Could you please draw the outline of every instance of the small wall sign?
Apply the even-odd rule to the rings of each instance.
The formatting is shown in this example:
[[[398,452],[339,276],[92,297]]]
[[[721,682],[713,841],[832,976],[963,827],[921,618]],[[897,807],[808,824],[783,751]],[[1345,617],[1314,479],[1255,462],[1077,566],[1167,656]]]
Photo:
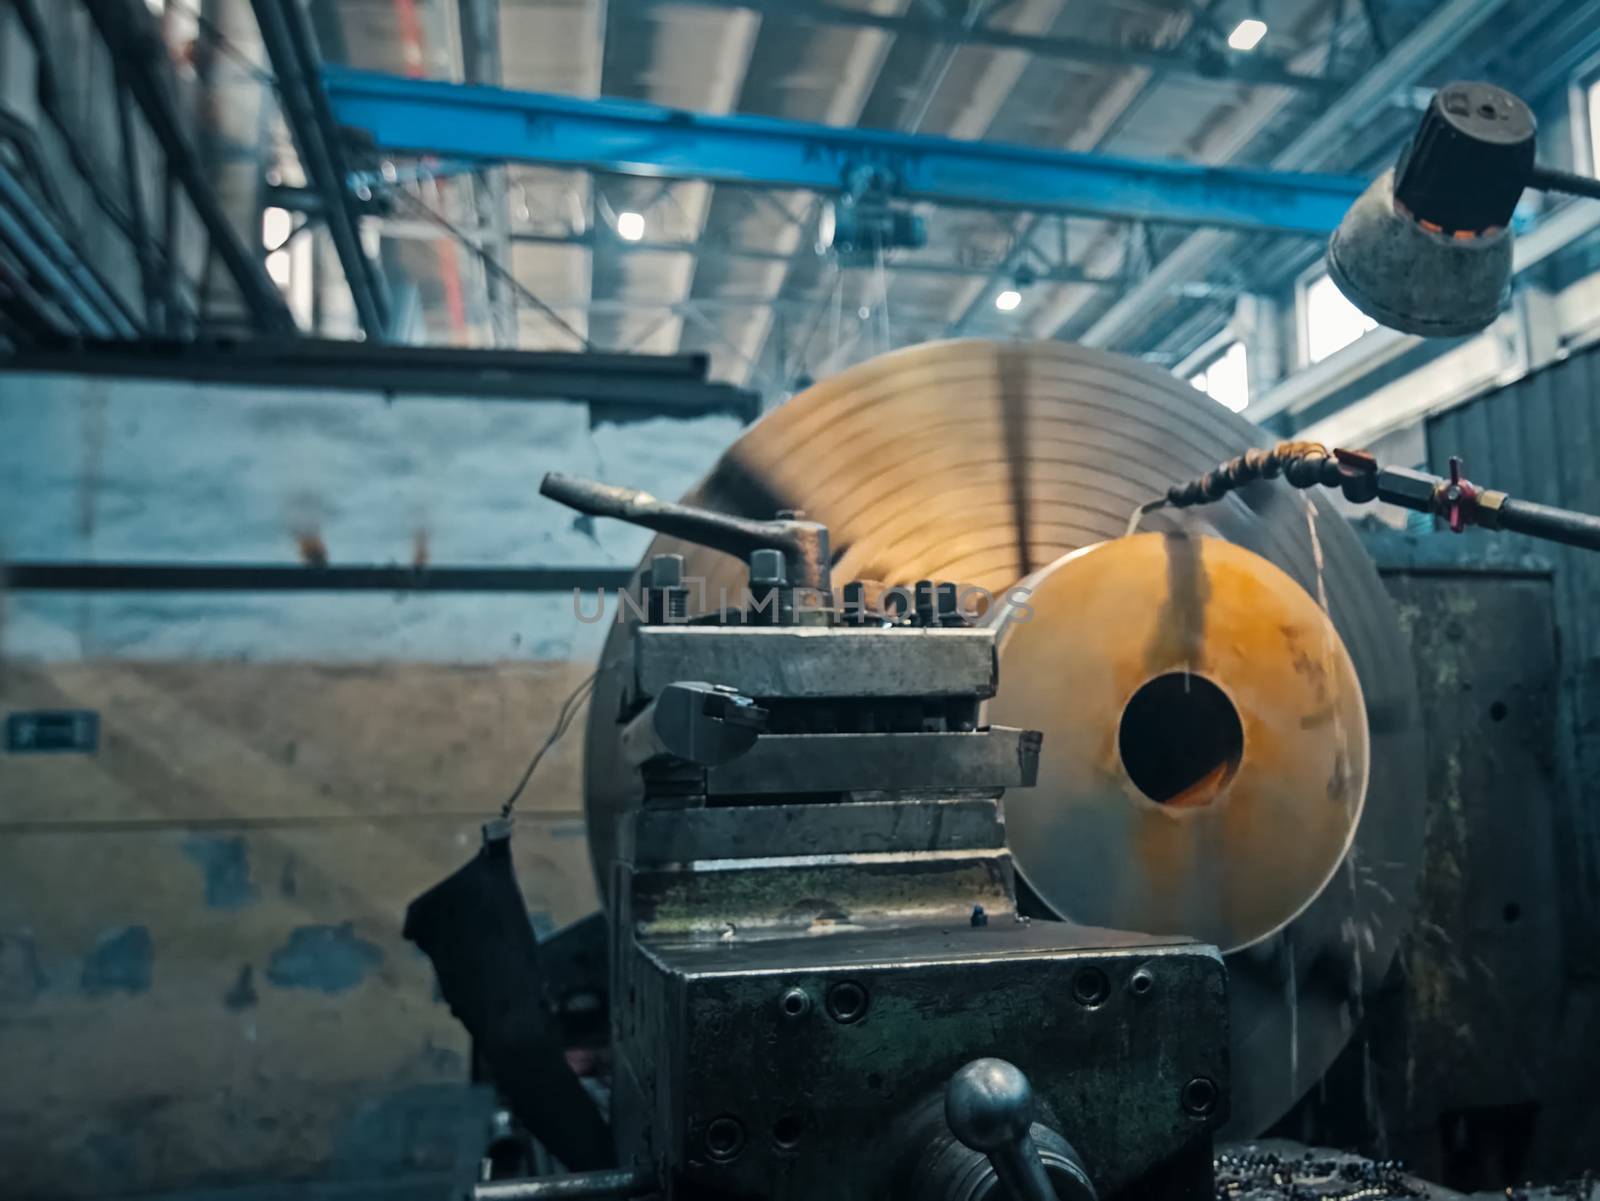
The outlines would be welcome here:
[[[14,712],[7,715],[5,727],[6,750],[10,753],[93,753],[98,749],[99,714],[90,710],[39,710]]]

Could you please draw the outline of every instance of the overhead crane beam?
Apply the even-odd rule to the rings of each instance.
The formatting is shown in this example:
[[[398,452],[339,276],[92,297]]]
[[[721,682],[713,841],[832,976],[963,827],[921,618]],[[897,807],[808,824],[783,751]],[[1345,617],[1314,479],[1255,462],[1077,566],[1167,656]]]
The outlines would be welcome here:
[[[439,82],[331,68],[323,72],[335,118],[384,151],[438,154],[482,161],[519,161],[657,178],[690,179],[837,194],[861,187],[864,178],[903,200],[966,207],[1017,209],[1315,236],[1328,235],[1368,181],[1356,177],[1263,171],[1079,153],[859,128],[844,128],[746,115],[710,116],[629,101],[581,98]]]

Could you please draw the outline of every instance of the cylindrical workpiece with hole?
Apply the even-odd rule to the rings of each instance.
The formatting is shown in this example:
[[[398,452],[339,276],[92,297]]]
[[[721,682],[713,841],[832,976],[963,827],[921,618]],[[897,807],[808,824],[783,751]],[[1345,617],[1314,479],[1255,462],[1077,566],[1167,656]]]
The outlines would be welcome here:
[[[1052,742],[1035,789],[1012,791],[1006,798],[1007,823],[1019,870],[1051,908],[1083,924],[1197,936],[1231,953],[1257,943],[1284,928],[1315,899],[1347,853],[1362,812],[1368,772],[1368,726],[1360,682],[1340,636],[1311,595],[1265,558],[1221,539],[1170,532],[1123,537],[1074,552],[1023,581],[1015,601],[990,616],[1000,627],[1000,693],[988,706],[988,721],[1046,726]],[[1061,636],[1069,628],[1097,631],[1095,638]]]

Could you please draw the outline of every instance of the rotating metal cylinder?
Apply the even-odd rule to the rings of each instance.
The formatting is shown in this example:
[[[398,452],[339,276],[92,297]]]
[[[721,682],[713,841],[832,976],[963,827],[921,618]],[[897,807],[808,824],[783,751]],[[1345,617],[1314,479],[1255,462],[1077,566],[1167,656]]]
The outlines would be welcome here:
[[[1327,1070],[1388,966],[1414,896],[1425,786],[1409,650],[1377,573],[1348,525],[1321,496],[1263,482],[1208,507],[1149,515],[1146,538],[1122,539],[1133,509],[1249,447],[1271,443],[1265,433],[1168,373],[1123,356],[1057,343],[955,341],[908,348],[865,362],[806,390],[747,430],[686,501],[755,519],[798,508],[831,530],[834,582],[946,580],[993,595],[995,618],[1016,586],[1032,577],[1040,601],[1031,623],[1009,625],[1002,643],[1001,689],[990,716],[1044,731],[1041,787],[1005,797],[1016,866],[1037,895],[1068,921],[1211,938],[1228,953],[1233,1071],[1230,1135],[1255,1135],[1283,1113]],[[638,800],[638,781],[616,750],[626,630],[615,626],[604,650],[587,732],[585,789],[591,847],[601,882],[615,848],[615,818]],[[682,553],[692,600],[738,595],[744,566],[727,555],[661,536],[649,553]],[[1194,733],[1192,761],[1144,763],[1145,788],[1126,769],[1141,753],[1120,744],[1131,706],[1144,717],[1145,743]],[[1096,839],[1097,876],[1065,878],[1074,824]],[[1194,689],[1220,691],[1223,704],[1194,705]],[[1098,683],[1075,695],[1063,673]],[[1063,555],[1110,543],[1047,572]]]
[[[1359,826],[1368,780],[1368,723],[1359,679],[1344,644],[1315,599],[1270,561],[1222,539],[1172,532],[1135,534],[1076,551],[1023,581],[989,619],[1000,628],[1000,693],[987,708],[988,720],[1005,725],[1051,713],[1038,786],[1006,797],[1007,830],[1029,886],[1053,909],[1085,924],[1197,937],[1230,954],[1260,944],[1288,926],[1320,894],[1343,862]]]

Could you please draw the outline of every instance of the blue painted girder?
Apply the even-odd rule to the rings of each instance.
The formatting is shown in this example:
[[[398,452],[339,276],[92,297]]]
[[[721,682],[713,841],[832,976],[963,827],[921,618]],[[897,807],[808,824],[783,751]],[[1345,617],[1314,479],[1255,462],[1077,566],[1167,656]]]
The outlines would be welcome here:
[[[1353,177],[1261,171],[1079,153],[859,128],[845,128],[746,115],[710,116],[630,101],[581,98],[407,78],[325,67],[325,84],[337,123],[364,132],[378,149],[447,155],[476,160],[541,163],[646,177],[688,179],[833,193],[849,190],[852,176],[864,168],[888,174],[899,197],[954,206],[1019,209],[1321,236],[1329,234],[1368,181]]]

